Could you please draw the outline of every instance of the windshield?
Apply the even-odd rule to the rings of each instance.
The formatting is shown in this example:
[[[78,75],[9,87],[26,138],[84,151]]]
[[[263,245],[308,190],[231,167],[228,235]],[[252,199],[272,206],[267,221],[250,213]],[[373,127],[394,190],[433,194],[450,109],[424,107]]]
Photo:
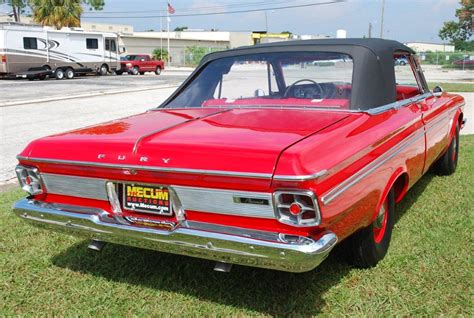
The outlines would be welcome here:
[[[325,52],[276,52],[229,57],[213,60],[172,100],[163,107],[181,108],[192,107],[320,107],[331,109],[349,109],[352,84],[353,60],[348,54]]]
[[[134,55],[125,55],[127,56],[123,57],[123,60],[129,61],[138,60],[140,59],[140,56]]]

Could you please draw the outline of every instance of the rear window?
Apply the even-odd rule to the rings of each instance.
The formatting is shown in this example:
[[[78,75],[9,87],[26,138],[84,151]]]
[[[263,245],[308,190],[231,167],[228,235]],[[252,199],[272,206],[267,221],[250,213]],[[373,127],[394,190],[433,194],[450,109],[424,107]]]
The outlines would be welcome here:
[[[24,37],[23,40],[24,49],[37,49],[37,38],[31,37]]]
[[[86,45],[87,49],[98,49],[98,39],[91,38],[87,38],[86,41]]]
[[[263,107],[299,107],[349,108],[351,95],[353,64],[352,58],[346,54],[327,52],[274,52],[276,53],[255,54],[217,59],[209,63],[200,73],[167,107],[230,107],[234,106]]]

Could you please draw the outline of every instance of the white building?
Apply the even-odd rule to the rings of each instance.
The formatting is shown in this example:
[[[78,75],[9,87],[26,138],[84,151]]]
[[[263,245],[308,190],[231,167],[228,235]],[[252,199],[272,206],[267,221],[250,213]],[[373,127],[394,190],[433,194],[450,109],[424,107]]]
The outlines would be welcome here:
[[[151,54],[154,49],[160,48],[167,49],[169,35],[171,63],[173,65],[186,65],[189,61],[189,56],[186,58],[187,48],[194,47],[204,48],[208,52],[233,48],[241,46],[253,44],[252,36],[252,32],[238,32],[216,31],[183,31],[181,32],[166,32],[134,32],[130,34],[121,34],[121,45],[125,48],[127,53],[131,54],[138,53]]]
[[[415,42],[408,42],[404,44],[411,48],[417,52],[453,52],[456,50],[455,49],[454,45],[439,43],[416,42]]]

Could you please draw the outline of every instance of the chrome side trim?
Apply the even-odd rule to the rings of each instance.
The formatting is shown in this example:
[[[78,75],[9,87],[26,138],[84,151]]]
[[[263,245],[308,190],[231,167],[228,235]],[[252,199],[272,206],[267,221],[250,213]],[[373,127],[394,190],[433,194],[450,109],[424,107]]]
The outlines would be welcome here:
[[[418,102],[434,95],[430,92],[429,92],[417,96],[388,104],[367,110],[365,112],[371,115],[379,114],[388,110],[393,109],[398,109],[405,106]]]
[[[320,171],[310,175],[274,175],[273,179],[279,181],[304,181],[316,179],[322,177],[328,173],[328,171],[326,170],[322,170]]]
[[[332,189],[323,196],[321,197],[321,201],[324,205],[328,204],[347,190],[359,182],[385,163],[422,137],[428,132],[441,124],[446,119],[450,116],[450,113],[446,113],[443,117],[439,118],[435,121],[429,124],[429,127],[425,127],[423,131],[416,131],[407,137],[402,141],[374,160],[347,179]]]
[[[274,219],[275,217],[272,201],[272,194],[268,193],[264,193],[241,191],[214,189],[195,188],[191,187],[177,186],[171,186],[177,194],[185,211],[187,210],[240,216],[266,218]],[[234,197],[243,197],[255,199],[268,200],[268,205],[241,203],[234,202]]]
[[[17,216],[39,227],[101,241],[114,243],[223,262],[293,272],[303,272],[311,270],[320,264],[327,256],[337,242],[337,236],[331,232],[326,232],[318,239],[308,237],[243,229],[195,222],[178,225],[169,231],[151,227],[138,227],[131,224],[125,224],[118,222],[107,213],[99,209],[90,209],[75,206],[50,204],[44,202],[26,199],[21,199],[14,204],[13,209]]]
[[[271,173],[236,172],[234,171],[210,170],[195,169],[177,168],[169,168],[141,165],[128,165],[118,164],[102,163],[82,161],[67,160],[44,158],[35,158],[31,157],[17,156],[17,160],[22,160],[40,163],[62,164],[71,165],[94,167],[109,168],[125,170],[130,170],[130,169],[146,171],[152,171],[170,173],[198,174],[203,175],[246,178],[259,179],[271,179],[272,175]]]
[[[210,188],[200,188],[168,185],[173,197],[173,208],[179,212],[180,219],[184,221],[184,215],[186,210],[241,216],[265,218],[271,219],[275,218],[271,193],[216,189]],[[121,181],[114,181],[103,179],[44,173],[40,175],[45,181],[45,185],[47,193],[109,201],[114,208],[114,212],[121,214],[120,206],[115,189],[115,185],[111,182],[118,183],[124,183]],[[234,197],[239,197],[266,200],[269,204],[257,204],[241,203],[235,202]]]
[[[102,200],[108,201],[106,186],[106,180],[102,179],[89,178],[73,176],[69,176],[45,173],[40,173],[47,192],[60,195],[66,195],[91,199]]]

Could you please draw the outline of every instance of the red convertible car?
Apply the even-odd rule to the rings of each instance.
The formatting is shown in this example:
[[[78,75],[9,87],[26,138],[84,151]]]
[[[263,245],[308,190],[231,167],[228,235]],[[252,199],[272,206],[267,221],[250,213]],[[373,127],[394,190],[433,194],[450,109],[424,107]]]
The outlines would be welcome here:
[[[328,39],[267,44],[208,54],[191,76],[160,106],[145,113],[47,137],[32,142],[18,156],[19,164],[16,169],[21,186],[29,196],[15,203],[14,210],[17,216],[38,226],[91,238],[90,248],[100,250],[109,242],[217,261],[215,270],[229,271],[231,263],[294,272],[308,271],[319,265],[339,241],[354,265],[362,267],[375,266],[387,254],[394,225],[396,205],[431,166],[440,174],[449,175],[456,171],[459,148],[459,131],[465,123],[462,97],[444,92],[438,87],[431,93],[413,50],[397,42],[377,39]],[[408,67],[395,71],[394,61],[402,57],[409,62]]]

